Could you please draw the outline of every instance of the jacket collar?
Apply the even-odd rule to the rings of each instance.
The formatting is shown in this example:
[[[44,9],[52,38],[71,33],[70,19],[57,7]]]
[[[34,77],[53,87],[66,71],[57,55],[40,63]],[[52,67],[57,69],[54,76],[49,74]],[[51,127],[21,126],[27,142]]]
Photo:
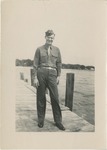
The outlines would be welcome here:
[[[47,46],[46,42],[44,46],[47,51],[48,49],[48,44]],[[52,49],[52,44],[50,47],[51,51]]]

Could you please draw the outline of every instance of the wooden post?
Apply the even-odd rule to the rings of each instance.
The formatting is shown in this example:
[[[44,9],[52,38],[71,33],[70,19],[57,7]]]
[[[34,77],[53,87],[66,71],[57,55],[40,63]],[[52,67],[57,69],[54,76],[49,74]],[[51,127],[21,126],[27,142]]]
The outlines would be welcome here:
[[[25,79],[25,82],[28,82],[28,79]]]
[[[30,70],[31,76],[31,86],[36,87],[34,83],[35,74],[34,73],[34,69],[32,69]]]
[[[24,75],[21,71],[20,73],[20,79],[23,80],[24,80]]]
[[[33,86],[33,69],[30,70],[31,82],[31,86]]]
[[[74,74],[72,73],[67,73],[66,76],[66,88],[65,101],[65,106],[69,107],[72,112],[73,106],[73,98],[74,84]]]

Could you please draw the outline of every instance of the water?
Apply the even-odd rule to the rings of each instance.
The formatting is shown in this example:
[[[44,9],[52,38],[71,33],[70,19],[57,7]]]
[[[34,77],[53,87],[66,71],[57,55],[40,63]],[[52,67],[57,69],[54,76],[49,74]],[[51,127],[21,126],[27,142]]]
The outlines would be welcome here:
[[[74,84],[74,88],[73,105],[73,112],[74,112],[92,124],[95,124],[94,113],[95,115],[94,110],[95,112],[94,107],[94,96],[95,98],[94,91],[95,91],[94,88],[94,73],[95,73],[94,71],[82,70],[65,69],[62,70],[61,80],[60,78],[60,83],[59,88],[58,86],[59,92],[60,102],[63,104],[65,104],[65,96],[66,80],[66,73],[74,73],[74,79],[75,77]]]
[[[74,112],[92,124],[95,124],[95,120],[94,116],[95,114],[95,110],[94,105],[95,107],[94,100],[95,95],[94,92],[94,71],[82,70],[66,69],[62,69],[62,71],[60,79],[60,84],[58,86],[60,102],[61,103],[64,105],[65,105],[65,100],[66,82],[66,73],[73,73],[75,74],[74,78],[75,78],[74,83],[74,87],[73,104],[73,112]],[[19,71],[24,73],[24,77],[28,79],[28,83],[31,84],[30,75],[30,71],[31,67],[16,67],[17,74],[19,77]]]

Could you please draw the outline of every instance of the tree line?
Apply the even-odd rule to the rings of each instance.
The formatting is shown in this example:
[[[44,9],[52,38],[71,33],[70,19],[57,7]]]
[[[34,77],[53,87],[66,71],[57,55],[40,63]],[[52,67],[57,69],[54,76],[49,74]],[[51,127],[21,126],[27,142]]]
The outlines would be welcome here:
[[[77,64],[66,64],[62,63],[62,69],[72,69],[85,70],[95,70],[95,67],[93,66],[88,66]],[[21,59],[23,60],[16,59],[15,65],[18,66],[33,66],[33,60],[29,59]]]

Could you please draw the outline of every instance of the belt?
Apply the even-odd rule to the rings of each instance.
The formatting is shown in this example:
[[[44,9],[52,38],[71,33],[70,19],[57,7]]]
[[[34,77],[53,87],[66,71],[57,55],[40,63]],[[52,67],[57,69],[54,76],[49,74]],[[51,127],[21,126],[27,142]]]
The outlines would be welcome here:
[[[43,68],[51,70],[57,70],[54,68],[50,67],[46,66],[48,67],[43,66],[39,68]]]

